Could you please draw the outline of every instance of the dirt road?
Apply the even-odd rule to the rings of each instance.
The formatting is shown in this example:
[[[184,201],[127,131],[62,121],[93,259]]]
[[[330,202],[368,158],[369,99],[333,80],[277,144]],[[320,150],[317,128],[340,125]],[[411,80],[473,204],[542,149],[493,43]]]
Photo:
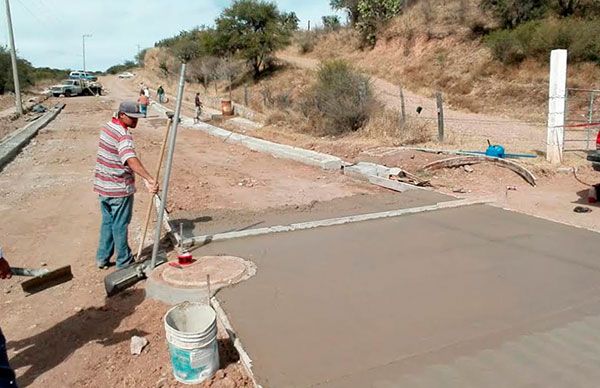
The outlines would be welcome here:
[[[128,81],[110,78],[103,80],[109,92],[108,96],[61,99],[68,105],[54,122],[50,123],[18,157],[0,173],[0,239],[7,258],[14,265],[30,267],[72,265],[75,279],[68,284],[27,297],[21,291],[16,278],[0,284],[3,310],[0,325],[8,339],[9,354],[21,386],[77,386],[122,387],[173,386],[161,321],[167,306],[151,301],[144,301],[141,285],[111,300],[105,300],[102,280],[106,273],[95,268],[94,259],[100,218],[96,196],[91,190],[99,127],[110,118],[121,99],[135,97],[135,85]],[[372,187],[357,183],[343,176],[260,154],[213,139],[196,131],[182,130],[178,138],[169,208],[174,211],[200,212],[204,209],[257,211],[289,205],[305,206],[314,202],[380,192]],[[155,115],[141,122],[133,132],[139,154],[149,169],[154,170],[166,120]],[[246,383],[235,361],[235,354],[225,358],[227,367],[213,386],[230,386],[232,380],[240,387]],[[137,196],[130,233],[132,245],[136,245],[142,219],[149,195],[141,191]],[[129,339],[136,334],[146,336],[151,343],[140,357],[129,355]],[[59,99],[50,99],[50,105]]]
[[[494,143],[507,145],[512,152],[538,150],[545,150],[546,138],[546,131],[545,127],[504,117],[471,113],[455,110],[445,105],[444,112],[446,135],[450,143],[459,146],[470,146],[479,149],[485,146],[488,138]],[[435,98],[424,97],[404,88],[403,92],[407,115],[421,121],[425,120],[437,123],[437,108]],[[399,112],[401,109],[400,86],[371,75],[372,84],[377,98],[385,107]],[[279,58],[298,67],[313,70],[318,68],[320,62],[313,58],[294,56],[287,53],[279,55]],[[422,113],[416,114],[417,107],[422,107]]]

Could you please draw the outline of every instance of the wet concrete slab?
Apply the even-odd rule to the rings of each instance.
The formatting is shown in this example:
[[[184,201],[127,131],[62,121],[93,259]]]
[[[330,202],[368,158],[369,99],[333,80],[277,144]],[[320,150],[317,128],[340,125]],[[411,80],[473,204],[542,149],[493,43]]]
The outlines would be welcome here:
[[[358,387],[443,386],[416,380],[406,380],[407,376],[425,373],[435,365],[452,363],[535,333],[543,333],[600,313],[600,238],[594,233],[491,207],[481,205],[376,221],[214,243],[200,249],[195,254],[229,254],[252,260],[258,267],[256,276],[232,288],[220,290],[218,297],[254,363],[254,372],[259,383],[266,387]],[[474,364],[469,373],[496,372],[498,377],[486,386],[502,386],[502,376],[517,372],[500,368],[505,364]],[[468,373],[440,380],[448,386],[474,386]],[[549,353],[524,341],[523,352],[535,361],[536,355]],[[520,362],[523,354],[506,353],[527,371],[536,362]],[[552,373],[578,363],[578,354],[574,353],[571,363],[558,363]],[[547,378],[546,372],[538,372],[523,375],[531,378],[525,383],[535,382],[536,373]],[[560,347],[554,352],[561,357]]]
[[[401,193],[378,188],[376,193],[367,193],[338,198],[328,201],[315,201],[307,205],[287,206],[265,209],[258,211],[249,211],[230,209],[209,209],[197,212],[175,212],[171,214],[171,224],[178,231],[182,223],[184,239],[202,235],[211,235],[228,232],[267,227],[356,215],[410,208],[454,200],[454,198],[431,191],[421,190],[412,190]]]

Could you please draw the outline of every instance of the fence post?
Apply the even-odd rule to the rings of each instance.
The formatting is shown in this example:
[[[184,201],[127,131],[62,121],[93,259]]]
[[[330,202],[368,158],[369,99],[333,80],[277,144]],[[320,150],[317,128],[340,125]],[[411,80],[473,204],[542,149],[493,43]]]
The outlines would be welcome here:
[[[248,104],[248,88],[247,84],[244,84],[244,104],[247,108]]]
[[[308,20],[308,30],[310,33],[311,29],[311,22],[312,21]]]
[[[401,111],[401,118],[400,123],[403,128],[406,122],[405,99],[404,101],[404,98],[403,89],[401,85],[400,87],[400,91]]]
[[[588,120],[589,124],[593,124],[593,113],[595,98],[595,94],[593,90],[590,94],[590,101],[588,115]],[[589,125],[587,128],[587,139],[586,150],[590,149],[591,128]]]
[[[565,105],[566,99],[567,56],[567,50],[561,49],[551,51],[550,81],[549,92],[548,127],[547,134],[547,160],[554,164],[560,164],[562,161],[562,154],[564,146]]]
[[[444,139],[444,121],[443,102],[442,93],[438,91],[436,94],[437,111],[438,121],[438,141],[443,143]]]

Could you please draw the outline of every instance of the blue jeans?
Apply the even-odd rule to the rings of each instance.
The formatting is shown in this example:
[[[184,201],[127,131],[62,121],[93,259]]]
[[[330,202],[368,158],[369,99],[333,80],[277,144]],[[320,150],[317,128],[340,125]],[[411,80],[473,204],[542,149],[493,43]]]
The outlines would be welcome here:
[[[97,251],[96,262],[99,267],[109,264],[110,259],[116,251],[116,262],[117,268],[124,268],[135,261],[128,243],[128,227],[132,217],[134,195],[126,197],[115,197],[117,198],[99,196],[102,219],[100,234],[99,246]]]
[[[6,347],[6,341],[1,330],[0,331],[0,388],[17,388],[16,380],[14,372],[10,367],[8,360],[7,352]]]

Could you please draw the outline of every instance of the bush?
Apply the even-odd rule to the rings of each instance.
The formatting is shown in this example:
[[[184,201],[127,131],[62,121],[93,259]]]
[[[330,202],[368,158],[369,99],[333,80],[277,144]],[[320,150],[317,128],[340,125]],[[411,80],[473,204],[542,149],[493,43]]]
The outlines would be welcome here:
[[[502,24],[506,28],[513,28],[527,21],[538,19],[544,16],[548,8],[549,4],[549,0],[483,0],[481,3],[481,8],[492,13]]]
[[[112,66],[107,69],[106,73],[113,75],[135,68],[137,65],[134,61],[128,60],[121,64]]]
[[[296,36],[296,42],[298,46],[298,50],[300,54],[305,54],[309,53],[313,51],[316,44],[317,37],[315,33],[311,31],[307,31],[303,32],[299,32]]]
[[[370,117],[374,104],[374,98],[369,78],[357,72],[346,62],[339,60],[322,63],[318,71],[316,83],[310,88],[304,97],[301,108],[302,112],[310,121],[316,130],[321,133],[331,135],[359,130]]]
[[[326,31],[336,31],[340,29],[341,27],[341,23],[339,17],[336,15],[329,15],[327,16],[322,16],[322,20],[323,26]]]
[[[529,57],[547,61],[552,49],[567,49],[569,53],[569,61],[574,62],[581,62],[590,61],[600,63],[600,24],[593,20],[584,20],[574,17],[558,19],[547,18],[541,21],[534,21],[522,24],[513,30],[501,30],[492,33],[484,40],[491,50],[494,58],[507,65],[516,64]]]
[[[17,62],[20,84],[23,89],[34,85],[38,82],[48,80],[52,80],[64,78],[68,75],[69,71],[47,68],[35,68],[27,61],[21,58],[17,58]],[[14,92],[14,87],[12,71],[12,65],[9,50],[1,45],[0,47],[0,94],[3,94],[7,91]]]
[[[357,7],[358,7],[359,17],[356,27],[361,34],[363,44],[367,44],[371,46],[375,46],[378,31],[392,18],[400,14],[405,4],[405,0],[359,0]]]

